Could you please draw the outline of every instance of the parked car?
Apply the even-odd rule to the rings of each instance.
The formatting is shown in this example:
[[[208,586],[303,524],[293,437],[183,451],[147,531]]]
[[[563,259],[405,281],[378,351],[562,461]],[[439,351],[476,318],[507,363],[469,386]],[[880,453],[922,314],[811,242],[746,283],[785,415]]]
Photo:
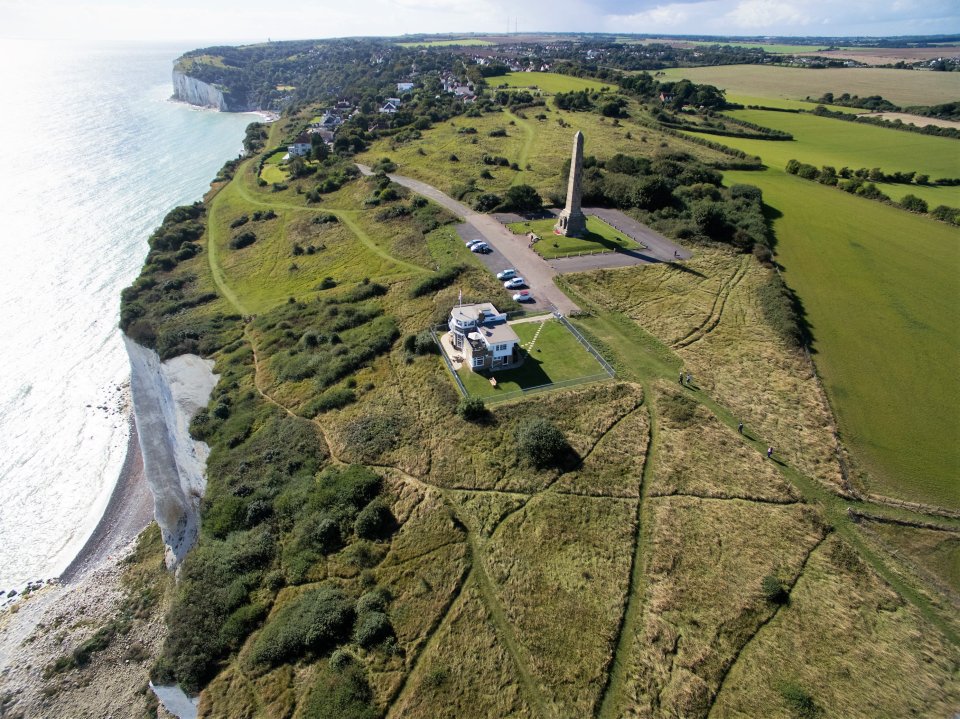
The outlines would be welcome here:
[[[481,239],[472,239],[474,240],[467,241],[466,244],[467,247],[472,249],[474,245],[481,244],[485,244],[483,240]]]
[[[504,287],[507,289],[514,289],[525,286],[525,280],[521,277],[515,277],[504,282]]]
[[[492,252],[492,251],[488,244],[484,242],[479,242],[481,243],[474,244],[470,247],[471,251],[476,253],[480,253],[484,254]]]
[[[516,276],[518,272],[513,268],[508,268],[496,274],[496,278],[499,280],[507,280]]]
[[[529,290],[523,290],[513,295],[513,300],[519,302],[530,302],[534,301],[534,297],[531,295]]]

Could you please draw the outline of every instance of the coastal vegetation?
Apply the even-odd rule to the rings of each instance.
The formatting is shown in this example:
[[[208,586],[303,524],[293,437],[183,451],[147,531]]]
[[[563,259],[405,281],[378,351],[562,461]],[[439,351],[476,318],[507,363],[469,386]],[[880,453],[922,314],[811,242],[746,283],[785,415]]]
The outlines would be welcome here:
[[[202,203],[173,211],[154,235],[142,274],[124,293],[120,323],[130,337],[168,357],[189,352],[214,358],[220,381],[190,431],[211,446],[199,541],[182,565],[154,678],[200,692],[202,716],[579,716],[840,713],[853,716],[945,712],[960,699],[957,613],[949,582],[960,524],[948,472],[949,407],[930,391],[952,387],[948,364],[921,367],[910,355],[936,356],[951,339],[949,259],[956,229],[784,173],[763,153],[814,141],[722,139],[723,143],[757,142],[769,171],[732,170],[733,151],[700,144],[654,120],[649,80],[569,99],[581,109],[560,109],[555,94],[584,92],[584,86],[553,84],[543,105],[494,95],[498,77],[469,72],[483,96],[475,104],[440,98],[432,83],[411,95],[407,116],[378,119],[373,99],[405,78],[411,58],[398,49],[375,77],[366,60],[387,43],[335,40],[296,62],[325,62],[313,82],[292,72],[281,85],[305,89]],[[460,397],[428,334],[458,301],[495,301],[500,311],[517,310],[487,267],[462,244],[451,212],[389,179],[385,172],[415,177],[475,206],[486,197],[562,200],[573,130],[587,135],[584,200],[617,207],[694,250],[692,260],[565,274],[555,281],[580,308],[569,320],[616,369],[618,377],[484,405]],[[459,375],[473,398],[601,374],[600,365],[557,320],[514,324],[529,359],[521,368],[487,378],[463,369]],[[312,155],[293,168],[272,161],[334,97],[328,86],[337,76],[360,108],[323,158]],[[935,153],[914,153],[909,168],[860,146],[856,166],[937,174]],[[910,388],[911,404],[879,391],[866,356],[883,360],[890,392]],[[450,66],[452,51],[424,49],[423,76]],[[861,447],[885,444],[899,433],[895,450],[864,461]],[[224,66],[253,67],[241,51],[223,51]],[[940,510],[899,504],[870,493],[942,505]],[[899,666],[912,672],[909,691],[896,689]],[[272,165],[286,175],[275,184],[263,176]],[[905,459],[916,472],[885,471]],[[350,169],[355,161],[371,167],[371,177]],[[817,367],[806,352],[812,333]]]

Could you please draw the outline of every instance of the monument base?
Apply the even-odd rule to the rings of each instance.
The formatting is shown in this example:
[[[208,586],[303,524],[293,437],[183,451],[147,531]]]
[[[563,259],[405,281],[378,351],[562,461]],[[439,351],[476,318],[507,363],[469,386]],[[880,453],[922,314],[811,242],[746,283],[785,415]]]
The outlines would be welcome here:
[[[574,237],[580,237],[586,233],[586,217],[581,211],[573,212],[569,212],[565,209],[560,215],[554,229],[558,233],[565,236]]]

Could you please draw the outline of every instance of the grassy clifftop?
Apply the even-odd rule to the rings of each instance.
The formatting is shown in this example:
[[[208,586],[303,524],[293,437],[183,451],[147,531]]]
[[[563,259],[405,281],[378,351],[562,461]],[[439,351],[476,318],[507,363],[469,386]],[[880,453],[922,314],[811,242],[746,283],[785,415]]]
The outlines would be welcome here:
[[[456,387],[421,332],[446,317],[461,291],[465,300],[499,299],[503,288],[458,239],[449,214],[382,177],[362,178],[350,170],[350,158],[335,155],[301,176],[260,183],[260,161],[314,115],[310,107],[271,126],[262,151],[231,168],[202,204],[173,212],[153,239],[144,271],[124,296],[123,323],[128,333],[167,356],[193,351],[214,358],[221,381],[191,430],[211,446],[201,540],[184,565],[155,676],[201,690],[200,714],[207,717],[702,716],[739,712],[784,717],[821,712],[860,716],[944,713],[960,699],[953,558],[960,521],[852,499],[837,458],[833,419],[807,358],[783,334],[768,313],[773,270],[728,244],[701,243],[691,262],[566,275],[561,284],[587,312],[573,320],[619,371],[615,380],[499,404],[473,422],[459,415]],[[363,159],[390,155],[403,171],[447,190],[483,169],[482,154],[498,153],[517,169],[495,169],[485,188],[498,192],[525,181],[547,192],[559,183],[572,129],[561,126],[553,109],[547,122],[500,113],[425,126],[418,141],[382,138]],[[615,124],[597,114],[563,113],[564,122],[588,122],[602,160],[618,152],[656,162],[662,152],[688,149],[708,161],[730,157],[659,131]],[[541,419],[560,430],[567,447],[549,462],[534,466],[520,449],[524,430]],[[897,539],[915,555],[921,542],[898,523],[926,523],[940,560],[918,574],[914,559],[887,550]],[[454,283],[426,293],[414,288],[454,267]],[[891,691],[897,666],[910,666],[910,691]],[[847,514],[852,506],[882,529],[866,534]],[[719,189],[699,188],[717,203],[747,202]],[[681,369],[693,375],[689,385],[676,382]]]

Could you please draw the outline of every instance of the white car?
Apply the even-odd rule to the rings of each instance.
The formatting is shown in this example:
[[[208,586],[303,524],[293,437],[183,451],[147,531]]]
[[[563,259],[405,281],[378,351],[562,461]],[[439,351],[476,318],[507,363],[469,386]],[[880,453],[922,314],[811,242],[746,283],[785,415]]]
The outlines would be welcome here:
[[[510,279],[503,283],[505,289],[514,289],[525,286],[525,280],[521,277],[515,277]]]
[[[513,268],[508,268],[496,274],[496,278],[499,280],[507,280],[516,276],[518,272]]]
[[[481,253],[485,254],[492,251],[488,244],[484,242],[480,242],[470,246],[470,250],[475,253]]]
[[[483,240],[481,239],[474,239],[465,243],[467,247],[472,249],[475,245],[480,244],[485,244]]]
[[[528,290],[523,290],[513,295],[513,300],[519,302],[530,302],[534,301],[534,297],[533,297]]]

